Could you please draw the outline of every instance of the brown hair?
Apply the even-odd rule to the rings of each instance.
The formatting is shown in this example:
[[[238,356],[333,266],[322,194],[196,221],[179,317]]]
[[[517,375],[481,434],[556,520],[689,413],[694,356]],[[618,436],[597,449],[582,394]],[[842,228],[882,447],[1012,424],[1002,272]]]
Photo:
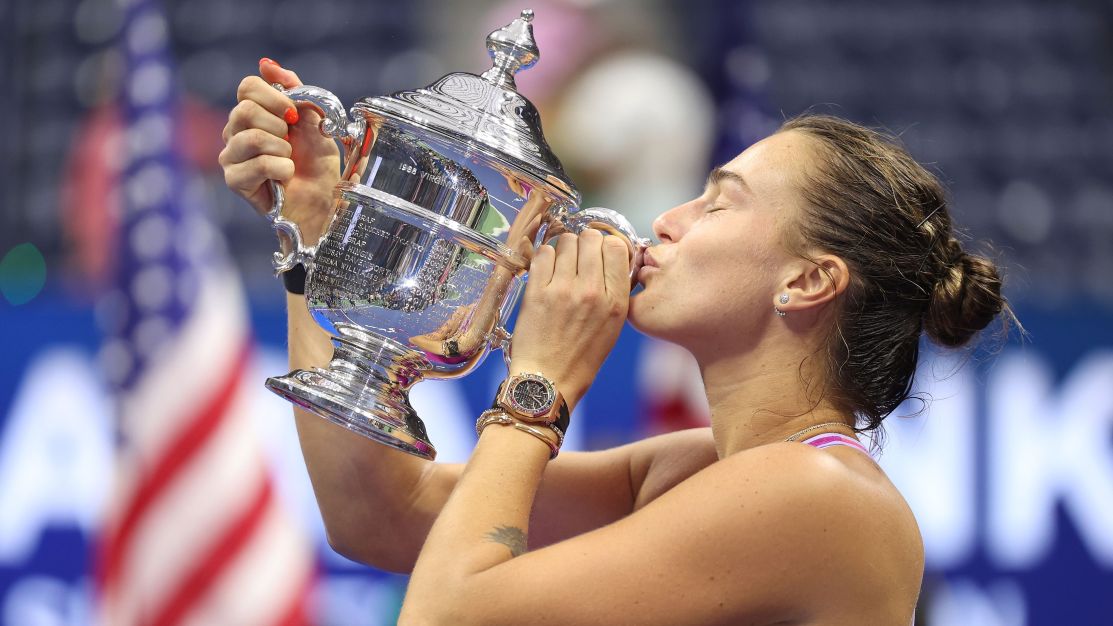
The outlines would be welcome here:
[[[966,253],[955,235],[942,186],[936,177],[913,159],[893,137],[835,117],[808,114],[785,121],[780,130],[805,133],[821,145],[817,171],[807,173],[803,191],[806,203],[795,241],[786,241],[791,250],[818,249],[840,256],[850,269],[850,283],[838,301],[831,333],[824,347],[827,392],[838,407],[856,414],[861,430],[873,430],[909,396],[922,333],[944,347],[963,346],[1004,311],[1007,319],[1015,319],[1001,293],[1002,281],[996,265],[985,257]]]

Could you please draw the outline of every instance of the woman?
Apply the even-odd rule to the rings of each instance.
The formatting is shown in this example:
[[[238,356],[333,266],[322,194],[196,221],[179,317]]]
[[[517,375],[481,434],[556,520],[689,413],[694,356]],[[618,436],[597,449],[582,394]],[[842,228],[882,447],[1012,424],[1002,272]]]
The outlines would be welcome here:
[[[528,433],[518,416],[488,418],[467,466],[428,463],[363,439],[314,416],[296,412],[299,436],[331,544],[340,553],[379,568],[413,573],[400,619],[405,624],[909,624],[917,602],[923,566],[922,540],[906,502],[856,439],[859,432],[873,429],[908,395],[921,333],[946,346],[961,346],[1006,308],[993,264],[965,253],[955,239],[939,183],[902,149],[869,130],[832,118],[803,116],[713,171],[701,196],[661,214],[653,226],[658,239],[638,277],[645,290],[629,298],[627,253],[621,244],[590,231],[541,248],[533,260],[514,338],[511,374],[537,372],[553,383],[571,409],[585,393],[627,318],[641,332],[680,344],[697,356],[712,411],[712,428],[678,432],[599,452],[563,454],[550,462],[554,430],[543,424]],[[221,159],[228,185],[263,212],[270,206],[266,178],[285,181],[291,215],[313,239],[323,231],[338,167],[336,149],[317,134],[315,114],[297,109],[268,83],[300,84],[293,73],[264,58],[259,77],[245,78],[225,132]],[[298,296],[288,296],[291,367],[302,368],[327,363],[332,348]]]

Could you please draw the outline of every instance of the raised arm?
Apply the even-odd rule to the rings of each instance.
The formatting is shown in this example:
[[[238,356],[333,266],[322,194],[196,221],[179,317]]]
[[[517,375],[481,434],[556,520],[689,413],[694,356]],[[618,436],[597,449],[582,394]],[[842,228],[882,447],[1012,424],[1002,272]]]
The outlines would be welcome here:
[[[295,417],[302,450],[331,546],[343,556],[389,571],[410,572],[429,531],[459,479],[464,465],[429,462],[371,441],[323,419],[296,409]],[[624,517],[680,481],[714,461],[715,453],[708,429],[702,429],[661,436],[599,452],[564,452],[548,466],[533,508],[530,547],[540,547],[596,529]],[[326,364],[332,352],[326,333],[310,318],[301,296],[288,295],[290,365],[296,369]]]
[[[303,454],[331,545],[341,554],[379,568],[402,572],[410,571],[427,534],[460,477],[462,466],[430,463],[373,442],[296,408],[294,413]],[[228,186],[261,212],[269,210],[271,199],[266,180],[277,179],[286,185],[288,218],[297,222],[308,240],[314,241],[322,234],[332,205],[331,192],[338,178],[339,156],[334,144],[317,133],[317,115],[309,109],[296,110],[294,103],[269,85],[275,81],[291,88],[301,83],[296,75],[272,62],[260,63],[260,77],[246,77],[238,89],[238,102],[223,133],[226,146],[220,157]],[[714,453],[707,433],[687,433],[649,440],[603,452],[565,454],[546,471],[534,509],[537,520],[531,538],[532,545],[545,545],[616,521],[664,489],[711,462]],[[304,369],[327,364],[333,350],[327,335],[310,317],[303,296],[287,295],[289,356],[291,368]]]

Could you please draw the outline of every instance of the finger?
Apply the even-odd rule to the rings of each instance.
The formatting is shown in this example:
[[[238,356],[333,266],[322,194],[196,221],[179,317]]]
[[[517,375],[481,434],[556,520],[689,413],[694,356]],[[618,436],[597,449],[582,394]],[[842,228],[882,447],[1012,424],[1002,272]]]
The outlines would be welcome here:
[[[607,293],[616,296],[628,296],[630,292],[630,261],[629,248],[626,243],[616,236],[603,237],[602,250],[605,289]]]
[[[304,84],[294,71],[283,67],[271,59],[265,58],[260,60],[259,66],[261,78],[269,84],[279,83],[289,90]],[[299,133],[304,126],[297,120],[302,120],[306,122],[305,128],[316,129],[322,117],[316,107],[303,102],[301,107],[294,103],[294,115],[290,114],[288,110],[283,110],[280,115],[284,120],[293,119],[291,133]]]
[[[556,257],[553,276],[553,280],[563,279],[570,280],[575,278],[577,267],[577,253],[578,249],[577,236],[570,233],[566,233],[558,236],[556,247]]]
[[[299,86],[303,84],[297,74],[293,71],[283,67],[279,63],[268,58],[262,58],[259,63],[259,69],[260,75],[268,84],[277,83],[282,84],[285,88],[290,89]]]
[[[260,155],[245,162],[230,165],[224,168],[225,180],[228,187],[233,190],[249,196],[256,192],[267,180],[286,182],[294,176],[294,165],[292,159],[269,155]]]
[[[289,127],[283,120],[271,114],[252,101],[245,101],[236,105],[231,114],[222,134],[226,146],[234,136],[248,130],[257,129],[276,138],[282,139],[287,135]]]
[[[237,90],[237,101],[252,100],[274,115],[287,120],[291,124],[296,123],[297,110],[294,102],[287,96],[280,92],[259,76],[247,76],[241,82]]]
[[[585,230],[578,236],[577,267],[577,274],[580,279],[590,281],[591,285],[603,286],[603,263],[602,252],[604,236],[598,231],[590,228]]]
[[[218,158],[219,164],[224,167],[244,162],[260,155],[270,155],[289,158],[292,153],[292,146],[286,141],[260,129],[252,128],[238,133],[232,137]]]
[[[534,293],[546,286],[551,282],[553,276],[556,254],[554,248],[549,245],[541,245],[533,256],[529,268],[529,277],[527,281],[526,290],[527,294]]]

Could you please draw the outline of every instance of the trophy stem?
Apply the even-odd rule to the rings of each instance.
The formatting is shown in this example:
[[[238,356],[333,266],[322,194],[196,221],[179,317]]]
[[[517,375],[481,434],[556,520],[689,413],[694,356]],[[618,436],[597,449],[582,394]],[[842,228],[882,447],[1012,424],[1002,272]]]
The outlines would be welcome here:
[[[266,383],[268,389],[311,412],[355,432],[396,449],[430,460],[435,458],[436,452],[430,441],[424,425],[409,402],[408,389],[422,378],[422,371],[429,368],[429,364],[392,340],[353,326],[337,324],[337,335],[332,338],[334,345],[333,358],[327,367],[293,371],[285,376],[269,378]]]

